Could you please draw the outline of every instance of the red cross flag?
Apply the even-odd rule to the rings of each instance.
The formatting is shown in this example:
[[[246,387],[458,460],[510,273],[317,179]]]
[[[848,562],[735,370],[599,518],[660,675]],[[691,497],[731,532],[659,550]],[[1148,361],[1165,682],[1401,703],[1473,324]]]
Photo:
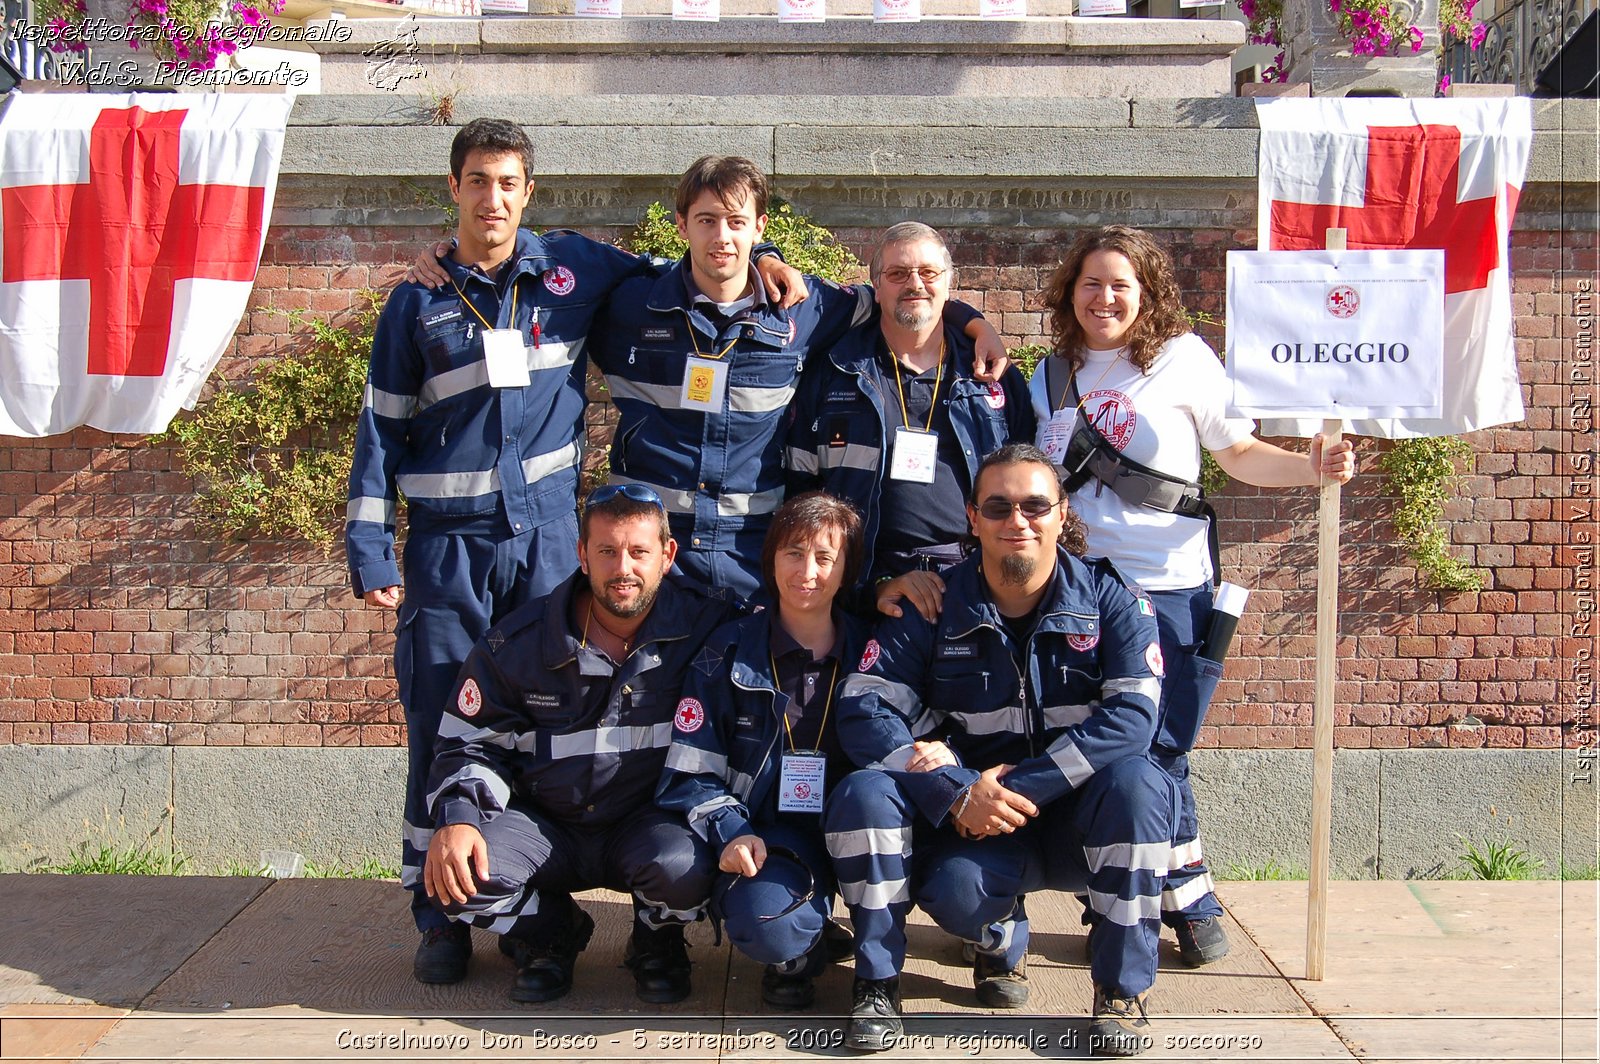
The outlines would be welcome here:
[[[1529,99],[1325,99],[1259,100],[1257,112],[1260,128],[1258,238],[1261,250],[1323,249],[1328,228],[1345,228],[1349,249],[1443,249],[1445,258],[1443,417],[1353,422],[1348,429],[1359,434],[1393,438],[1448,435],[1520,421],[1524,412],[1514,347],[1507,248],[1510,226],[1527,169],[1532,137],[1531,105]],[[1267,433],[1307,436],[1320,429],[1320,422],[1268,420],[1261,427]]]
[[[192,407],[206,378],[231,340],[247,302],[261,254],[280,161],[290,97],[258,94],[12,95],[0,120],[0,435],[47,436],[87,424],[110,432],[162,432],[181,407]]]

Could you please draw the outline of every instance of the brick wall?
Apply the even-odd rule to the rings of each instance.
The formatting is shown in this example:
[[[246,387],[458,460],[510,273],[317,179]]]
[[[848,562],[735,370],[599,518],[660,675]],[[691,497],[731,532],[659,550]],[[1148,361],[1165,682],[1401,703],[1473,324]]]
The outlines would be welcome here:
[[[187,505],[192,486],[166,445],[84,430],[42,441],[10,440],[0,451],[0,743],[345,746],[393,746],[404,739],[390,671],[392,616],[360,607],[347,590],[342,557],[280,543],[216,544],[197,535]],[[1560,745],[1573,698],[1565,682],[1581,641],[1570,637],[1575,575],[1592,569],[1592,519],[1577,525],[1569,512],[1574,445],[1592,455],[1592,436],[1573,436],[1569,405],[1575,329],[1573,293],[1596,276],[1595,235],[1533,228],[1515,233],[1512,260],[1526,424],[1471,435],[1477,465],[1448,509],[1455,552],[1489,572],[1485,592],[1451,595],[1417,589],[1414,571],[1392,540],[1375,442],[1361,444],[1364,474],[1345,492],[1337,744],[1346,747],[1551,747]],[[1201,744],[1237,748],[1310,746],[1315,582],[1315,503],[1310,490],[1260,491],[1234,484],[1218,499],[1227,576],[1256,590]],[[272,229],[249,314],[221,372],[235,378],[292,342],[284,308],[336,316],[364,287],[384,287],[439,228],[427,225],[332,228],[288,225]],[[964,298],[982,308],[1011,344],[1043,341],[1036,294],[1069,234],[1063,229],[949,229]],[[1222,314],[1224,251],[1253,245],[1253,232],[1216,228],[1166,232],[1191,309]],[[869,232],[841,227],[836,232],[865,256]],[[621,237],[623,229],[589,226],[595,236]]]

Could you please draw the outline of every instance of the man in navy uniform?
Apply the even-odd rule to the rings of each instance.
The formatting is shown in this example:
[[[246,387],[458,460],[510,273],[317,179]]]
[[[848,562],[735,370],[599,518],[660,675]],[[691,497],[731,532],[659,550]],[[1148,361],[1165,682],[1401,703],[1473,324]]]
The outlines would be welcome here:
[[[1145,1004],[1156,974],[1161,882],[1168,866],[1177,809],[1176,784],[1149,759],[1162,671],[1156,624],[1148,599],[1124,583],[1107,561],[1089,566],[1057,544],[1069,520],[1055,466],[1031,444],[1011,444],[984,459],[966,511],[980,550],[947,572],[942,612],[931,621],[913,607],[882,623],[840,696],[839,736],[859,770],[840,783],[823,814],[827,841],[857,935],[857,953],[877,966],[858,979],[846,1043],[857,1049],[888,1049],[900,1034],[898,975],[905,951],[904,918],[913,902],[976,950],[973,977],[978,1002],[992,1008],[1019,1008],[1028,999],[1026,894],[1043,889],[1086,890],[1098,920],[1091,934],[1091,973],[1095,989],[1089,1048],[1096,1054],[1133,1055],[1147,1046]]]
[[[633,896],[634,920],[626,958],[642,1001],[679,1002],[691,992],[683,928],[702,914],[716,874],[716,852],[677,815],[656,808],[652,800],[666,757],[683,680],[711,632],[736,614],[736,607],[671,569],[676,550],[659,496],[642,486],[612,484],[591,493],[582,512],[577,571],[553,591],[498,622],[473,649],[442,719],[426,795],[436,829],[423,872],[426,891],[454,919],[497,931],[520,968],[510,994],[518,1002],[551,1002],[570,990],[577,956],[589,941],[594,921],[570,897],[575,891],[604,886]]]

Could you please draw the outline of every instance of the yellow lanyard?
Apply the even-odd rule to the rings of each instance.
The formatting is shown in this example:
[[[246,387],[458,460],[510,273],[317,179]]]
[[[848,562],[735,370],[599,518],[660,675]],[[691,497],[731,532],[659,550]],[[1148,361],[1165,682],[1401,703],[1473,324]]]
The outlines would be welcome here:
[[[722,350],[713,355],[704,353],[699,349],[692,321],[687,310],[680,307],[680,311],[685,314],[686,324],[694,351],[696,357],[707,359],[721,360],[738,341],[739,337],[735,336]]]
[[[938,366],[924,431],[930,431],[942,376],[942,372],[945,359],[945,343],[941,340]],[[900,368],[900,360],[891,349],[891,359],[894,366],[901,409],[903,426],[909,429],[909,420]]]
[[[824,711],[817,735],[817,747],[820,749],[836,685],[839,665],[836,657],[834,662]],[[797,751],[788,714],[784,713],[783,718],[791,754]],[[777,686],[778,672],[775,660],[769,646],[769,660],[771,664],[774,686]],[[803,704],[796,699],[796,704],[803,708]],[[802,667],[801,674],[803,682],[804,667]]]
[[[1073,385],[1075,377],[1075,372],[1069,376],[1069,380],[1055,409],[1059,410],[1064,408]],[[1121,356],[1119,353],[1111,360],[1091,387],[1091,391],[1102,383],[1105,377]],[[1085,402],[1087,393],[1083,393],[1077,405],[1077,409],[1081,410]]]
[[[483,324],[484,328],[492,330],[497,327],[490,324],[467,298],[452,276],[450,279],[461,300],[479,321]],[[515,324],[514,320],[517,292],[517,287],[520,282],[520,275],[513,283],[511,294],[511,299],[513,306],[513,328]]]

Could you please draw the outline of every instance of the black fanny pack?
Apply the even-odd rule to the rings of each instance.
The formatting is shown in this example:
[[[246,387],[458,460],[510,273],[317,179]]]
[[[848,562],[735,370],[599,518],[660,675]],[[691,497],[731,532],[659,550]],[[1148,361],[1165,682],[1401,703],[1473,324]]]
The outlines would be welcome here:
[[[1079,413],[1062,462],[1066,474],[1062,488],[1068,495],[1094,479],[1108,487],[1126,504],[1208,521],[1208,546],[1212,564],[1214,581],[1220,581],[1221,566],[1215,511],[1205,499],[1201,485],[1154,469],[1125,456],[1083,415],[1075,375],[1068,379],[1067,399]],[[1057,359],[1052,355],[1045,363],[1047,394],[1061,394],[1051,376],[1057,369]]]

